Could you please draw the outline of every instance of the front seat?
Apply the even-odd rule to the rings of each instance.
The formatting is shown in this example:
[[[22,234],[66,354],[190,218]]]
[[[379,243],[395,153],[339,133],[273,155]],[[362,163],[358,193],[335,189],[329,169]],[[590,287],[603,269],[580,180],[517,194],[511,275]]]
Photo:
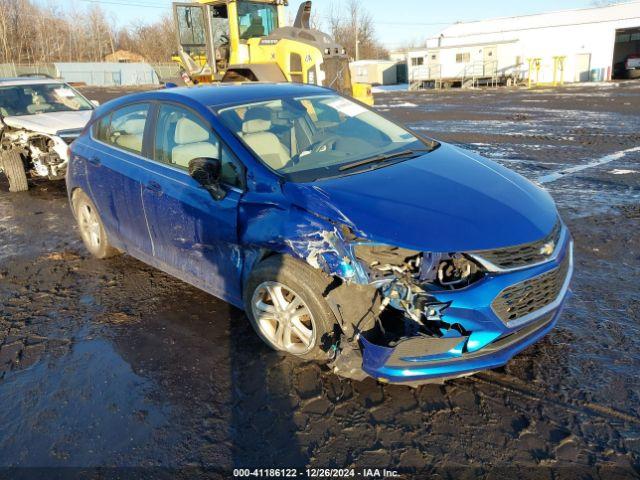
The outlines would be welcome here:
[[[181,118],[176,124],[176,128],[174,138],[176,146],[172,150],[171,163],[184,168],[188,168],[190,161],[196,158],[219,158],[218,146],[210,142],[210,135],[208,131],[200,125],[192,120],[187,118]]]
[[[242,128],[242,136],[245,143],[270,167],[276,171],[287,165],[291,158],[289,151],[282,145],[277,136],[269,131],[272,127],[271,112],[268,108],[260,107],[250,109],[246,112]]]

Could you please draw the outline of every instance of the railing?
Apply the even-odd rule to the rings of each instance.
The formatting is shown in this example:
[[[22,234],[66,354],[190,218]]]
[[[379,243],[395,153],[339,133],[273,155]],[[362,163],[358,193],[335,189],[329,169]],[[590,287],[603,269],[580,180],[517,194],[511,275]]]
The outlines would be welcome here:
[[[441,64],[429,64],[431,65],[412,66],[410,70],[409,79],[410,90],[415,90],[420,89],[425,82],[434,82],[435,88],[440,88],[442,81],[442,68]]]
[[[432,83],[434,88],[441,88],[445,83],[449,85],[459,82],[462,88],[473,88],[478,86],[481,79],[483,84],[487,84],[494,87],[498,85],[500,75],[498,69],[498,63],[495,59],[491,61],[483,61],[471,62],[464,64],[463,68],[454,76],[444,78],[442,74],[442,64],[436,64],[417,66],[411,67],[409,75],[409,85],[411,90],[416,90],[422,88],[426,82]]]
[[[463,88],[468,87],[475,87],[478,85],[479,79],[489,80],[489,84],[492,86],[497,86],[498,80],[498,62],[494,60],[486,62],[482,61],[467,63],[461,73],[461,85]]]

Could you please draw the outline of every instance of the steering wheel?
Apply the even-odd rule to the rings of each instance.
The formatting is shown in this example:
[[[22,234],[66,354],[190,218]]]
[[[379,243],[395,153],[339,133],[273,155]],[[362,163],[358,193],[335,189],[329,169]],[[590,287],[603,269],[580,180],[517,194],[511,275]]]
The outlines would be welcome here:
[[[219,38],[221,46],[222,45],[228,45],[229,43],[229,38],[228,36],[223,34],[222,36],[221,34]]]
[[[324,151],[330,146],[335,144],[340,138],[339,136],[335,135],[331,135],[313,144],[309,148],[309,150],[314,153],[319,153]]]

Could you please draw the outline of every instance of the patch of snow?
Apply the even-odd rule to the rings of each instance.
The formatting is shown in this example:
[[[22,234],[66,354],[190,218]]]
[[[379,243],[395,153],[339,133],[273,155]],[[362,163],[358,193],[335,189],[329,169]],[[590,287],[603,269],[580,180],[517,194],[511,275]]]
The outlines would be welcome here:
[[[540,177],[537,181],[542,184],[546,183],[553,182],[569,174],[573,173],[597,166],[609,163],[615,160],[622,158],[630,153],[640,152],[640,147],[635,147],[617,152],[605,156],[586,164],[572,167]]]
[[[383,93],[399,91],[406,91],[410,88],[408,84],[399,84],[395,85],[384,85],[376,86],[372,87],[372,93]]]
[[[628,174],[639,173],[635,170],[623,169],[613,169],[615,170],[611,170],[609,173],[616,175],[621,175]]]

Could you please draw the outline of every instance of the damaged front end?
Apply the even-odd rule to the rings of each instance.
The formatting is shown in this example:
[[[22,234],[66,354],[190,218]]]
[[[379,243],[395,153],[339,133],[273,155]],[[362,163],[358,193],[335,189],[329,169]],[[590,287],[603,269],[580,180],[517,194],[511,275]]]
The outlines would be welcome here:
[[[59,180],[65,177],[68,160],[68,147],[79,134],[81,130],[58,132],[58,136],[5,125],[2,130],[0,144],[2,150],[17,150],[26,162],[26,169],[30,176],[46,178],[50,180]]]
[[[331,366],[336,374],[360,380],[369,375],[383,382],[401,383],[413,386],[471,374],[478,371],[503,365],[514,355],[546,334],[555,324],[567,294],[573,267],[571,238],[565,226],[553,231],[555,248],[543,261],[526,263],[515,268],[499,268],[483,259],[492,258],[489,252],[447,253],[421,252],[373,243],[359,239],[346,228],[338,229],[324,240],[322,249],[311,250],[312,264],[339,278],[325,295],[340,322],[344,335],[335,349],[336,354]],[[326,263],[327,252],[334,261]]]

